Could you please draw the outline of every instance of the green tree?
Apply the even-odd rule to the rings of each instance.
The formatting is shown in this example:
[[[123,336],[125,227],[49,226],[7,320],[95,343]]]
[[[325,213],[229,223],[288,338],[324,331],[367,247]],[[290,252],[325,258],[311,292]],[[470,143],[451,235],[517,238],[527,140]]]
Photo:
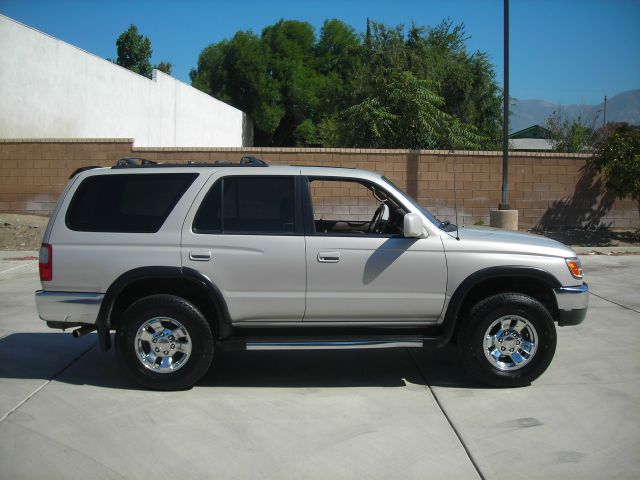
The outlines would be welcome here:
[[[255,141],[257,145],[284,146],[316,144],[318,124],[323,114],[336,109],[336,99],[344,96],[345,84],[349,82],[350,54],[358,45],[357,37],[350,27],[336,20],[326,21],[317,40],[312,26],[305,22],[283,20],[265,28],[259,37],[250,31],[236,33],[233,38],[210,45],[201,52],[197,67],[190,72],[192,85],[248,113],[255,122]]]
[[[576,153],[590,151],[596,144],[598,137],[595,127],[595,116],[591,116],[589,121],[589,115],[580,115],[574,119],[568,118],[561,108],[559,108],[548,117],[546,124],[547,129],[550,133],[549,138],[554,144],[554,150],[559,152]]]
[[[151,79],[152,67],[150,61],[152,54],[151,42],[149,38],[138,33],[137,27],[132,24],[129,29],[122,33],[116,41],[117,51],[117,56],[116,63],[121,66]]]
[[[151,42],[149,38],[138,33],[137,27],[132,24],[127,30],[120,35],[116,41],[117,55],[116,63],[121,66],[146,77],[151,79],[153,67],[155,68],[165,73],[170,75],[172,70],[172,65],[170,62],[162,61],[154,67],[150,62],[152,54]]]
[[[413,25],[405,36],[403,26],[391,28],[376,22],[370,22],[364,40],[364,60],[355,66],[351,105],[345,108],[333,118],[324,121],[320,129],[323,144],[340,146],[398,148],[468,149],[495,148],[499,141],[501,124],[500,99],[492,68],[483,54],[467,55],[464,46],[465,37],[462,26],[452,27],[450,22],[444,22],[433,30]],[[469,82],[456,90],[452,84],[457,77]]]
[[[632,128],[627,125],[623,125],[602,142],[596,151],[591,164],[606,177],[607,185],[621,198],[630,197],[640,203],[640,130]]]
[[[464,149],[477,148],[483,139],[472,126],[463,124],[446,112],[442,111],[444,100],[430,89],[427,81],[418,79],[410,72],[392,72],[378,91],[379,96],[369,97],[358,104],[348,108],[339,114],[332,130],[325,131],[335,144],[356,147],[429,149],[443,148]]]
[[[390,30],[383,25],[374,23],[373,36],[374,54],[375,70],[370,74],[374,76],[384,75],[386,69],[408,71],[418,79],[427,81],[431,91],[443,99],[441,109],[462,124],[473,125],[482,138],[481,142],[476,148],[494,149],[499,147],[500,143],[502,123],[501,110],[501,97],[493,68],[486,54],[480,52],[468,53],[465,44],[468,39],[463,24],[455,25],[449,20],[445,20],[435,27],[421,27],[413,24],[405,35],[402,25]],[[445,144],[438,148],[448,148]]]
[[[171,62],[162,61],[154,67],[156,69],[168,75],[171,75],[173,66]]]
[[[255,121],[255,145],[292,146],[307,145],[372,147],[382,145],[411,148],[495,148],[500,144],[501,121],[501,100],[493,69],[486,55],[480,52],[466,52],[464,27],[446,21],[434,28],[412,26],[406,34],[403,25],[392,27],[368,20],[366,33],[358,36],[353,28],[337,19],[324,21],[318,37],[309,23],[283,20],[265,28],[259,36],[251,32],[238,32],[233,38],[210,45],[201,52],[197,67],[190,72],[192,85],[248,113]]]
[[[200,53],[197,69],[192,69],[190,73],[192,85],[249,114],[255,122],[255,145],[273,145],[272,136],[284,114],[284,110],[276,81],[271,74],[266,50],[260,38],[250,31],[236,33],[231,40],[226,40],[210,45]]]

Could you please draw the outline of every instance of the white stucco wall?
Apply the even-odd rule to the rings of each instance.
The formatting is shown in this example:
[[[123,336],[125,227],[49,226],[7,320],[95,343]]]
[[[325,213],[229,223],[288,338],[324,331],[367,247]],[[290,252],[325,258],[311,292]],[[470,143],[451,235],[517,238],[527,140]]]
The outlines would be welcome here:
[[[15,21],[0,14],[0,138],[134,138],[135,146],[170,147],[239,147],[252,145],[252,124],[245,113],[159,71],[154,71],[153,81],[103,59]]]

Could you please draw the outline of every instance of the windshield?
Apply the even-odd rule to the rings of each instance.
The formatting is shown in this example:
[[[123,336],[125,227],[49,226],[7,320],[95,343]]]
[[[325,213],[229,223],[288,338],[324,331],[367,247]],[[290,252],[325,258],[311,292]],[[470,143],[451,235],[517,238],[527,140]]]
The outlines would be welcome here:
[[[434,225],[439,228],[443,229],[450,224],[446,222],[442,222],[435,217],[431,214],[425,209],[414,199],[409,195],[404,192],[386,177],[382,175],[382,179],[388,184],[398,191],[404,193],[404,197],[417,209]]]

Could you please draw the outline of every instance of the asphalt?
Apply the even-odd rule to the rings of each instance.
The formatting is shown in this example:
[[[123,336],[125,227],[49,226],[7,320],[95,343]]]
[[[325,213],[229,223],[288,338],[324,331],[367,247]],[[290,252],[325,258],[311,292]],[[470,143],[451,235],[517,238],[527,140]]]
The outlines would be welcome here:
[[[121,373],[113,353],[100,354],[94,334],[77,339],[49,329],[37,318],[32,293],[38,286],[36,262],[25,258],[35,252],[0,252],[0,478],[131,479],[156,478],[373,479],[486,478],[569,479],[640,478],[640,279],[640,256],[582,255],[591,291],[589,312],[583,325],[558,329],[558,349],[550,369],[531,386],[517,389],[489,389],[476,384],[465,374],[454,347],[437,350],[323,351],[291,352],[225,352],[216,356],[210,372],[191,391],[163,393],[140,390]]]

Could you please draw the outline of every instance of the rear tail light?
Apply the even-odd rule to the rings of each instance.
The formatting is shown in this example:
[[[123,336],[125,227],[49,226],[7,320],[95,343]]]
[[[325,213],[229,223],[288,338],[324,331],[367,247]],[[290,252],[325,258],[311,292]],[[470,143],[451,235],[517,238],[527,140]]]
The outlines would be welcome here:
[[[40,249],[39,254],[39,272],[41,281],[52,281],[52,246],[49,244],[43,243]]]

